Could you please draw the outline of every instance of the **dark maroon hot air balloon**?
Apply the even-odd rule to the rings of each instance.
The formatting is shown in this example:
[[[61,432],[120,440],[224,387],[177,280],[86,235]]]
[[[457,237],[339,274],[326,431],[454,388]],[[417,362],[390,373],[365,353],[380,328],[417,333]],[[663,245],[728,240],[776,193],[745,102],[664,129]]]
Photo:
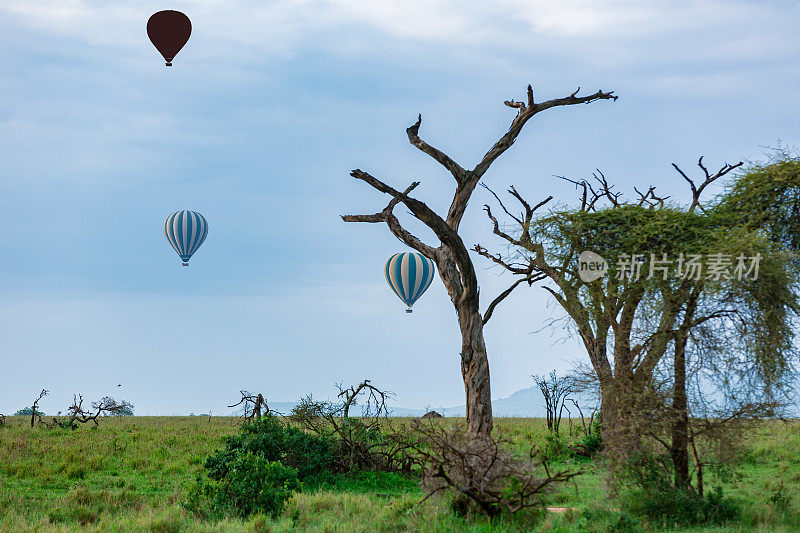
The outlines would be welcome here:
[[[185,14],[178,11],[170,10],[164,10],[153,14],[149,19],[147,25],[147,33],[150,39],[153,44],[166,60],[166,66],[172,66],[172,61],[175,56],[187,42],[191,33],[191,23],[189,19]]]

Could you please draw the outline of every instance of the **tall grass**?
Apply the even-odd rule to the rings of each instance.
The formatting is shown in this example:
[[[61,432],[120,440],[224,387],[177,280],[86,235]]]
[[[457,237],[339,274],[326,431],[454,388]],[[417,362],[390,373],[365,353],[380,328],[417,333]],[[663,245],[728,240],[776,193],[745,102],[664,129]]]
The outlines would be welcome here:
[[[216,522],[200,522],[180,505],[206,457],[221,446],[221,437],[236,432],[236,418],[201,417],[127,417],[102,419],[100,427],[83,426],[76,431],[30,428],[25,417],[9,417],[7,426],[0,430],[0,531],[343,531],[615,531],[648,529],[649,525],[613,509],[618,505],[608,499],[602,465],[583,459],[563,458],[555,467],[585,468],[585,472],[551,498],[550,505],[580,509],[559,514],[535,512],[500,519],[493,529],[483,517],[460,516],[452,510],[447,499],[432,498],[421,504],[422,494],[415,480],[388,474],[362,473],[306,488],[289,501],[283,513],[273,520],[259,515],[246,520],[228,519]],[[771,421],[757,425],[749,436],[740,466],[731,474],[708,472],[706,486],[720,484],[743,505],[740,525],[712,531],[800,531],[800,421]],[[542,419],[496,419],[496,433],[509,438],[518,454],[526,453],[533,444],[545,447],[547,431]],[[460,422],[455,419],[444,419],[446,425]],[[397,425],[408,422],[398,418],[392,422]]]

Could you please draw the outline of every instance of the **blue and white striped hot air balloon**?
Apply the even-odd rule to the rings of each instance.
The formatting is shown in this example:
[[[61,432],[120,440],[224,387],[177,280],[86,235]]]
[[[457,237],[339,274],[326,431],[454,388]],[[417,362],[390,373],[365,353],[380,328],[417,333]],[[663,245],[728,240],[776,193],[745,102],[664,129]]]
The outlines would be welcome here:
[[[200,214],[196,212],[187,210],[182,210],[172,214],[165,220],[165,235],[167,240],[172,246],[181,258],[183,266],[188,266],[188,261],[204,241],[208,232],[208,225],[206,219]]]
[[[388,259],[385,265],[385,274],[387,282],[395,294],[408,306],[407,313],[412,313],[411,307],[414,303],[427,289],[434,279],[435,269],[434,262],[419,253],[409,252],[395,254]]]

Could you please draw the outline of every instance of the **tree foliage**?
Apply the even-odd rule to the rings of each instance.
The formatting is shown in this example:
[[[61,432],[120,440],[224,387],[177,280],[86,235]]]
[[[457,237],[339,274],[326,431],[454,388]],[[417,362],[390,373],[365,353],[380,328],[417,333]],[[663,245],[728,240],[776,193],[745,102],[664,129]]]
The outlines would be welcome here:
[[[672,424],[673,438],[685,434],[676,456],[686,454],[686,448],[698,434],[687,421],[690,410],[723,420],[774,413],[785,399],[797,354],[792,342],[798,315],[798,214],[800,182],[797,159],[785,158],[761,165],[726,164],[713,175],[700,159],[701,181],[693,180],[675,164],[675,168],[689,184],[693,200],[687,206],[656,195],[654,186],[630,201],[614,190],[601,172],[591,180],[572,181],[580,193],[580,208],[563,206],[539,215],[513,186],[509,191],[525,210],[521,215],[512,214],[495,194],[503,212],[516,222],[509,229],[501,224],[488,205],[486,210],[495,234],[512,246],[507,254],[493,254],[479,245],[474,250],[522,278],[545,273],[548,282],[544,285],[565,312],[569,323],[582,339],[601,389],[605,444],[622,459],[637,449],[641,434]],[[734,275],[702,273],[692,277],[658,269],[660,259],[671,259],[671,268],[688,270],[692,256],[731,261]],[[591,250],[609,262],[606,276],[589,283],[578,275],[578,255]],[[687,398],[686,383],[706,375],[714,369],[723,400],[712,407],[698,388],[693,398]],[[727,188],[711,202],[701,202],[701,193],[717,178],[735,176]],[[758,272],[738,270],[745,259],[759,258]],[[670,416],[646,415],[671,410]],[[672,355],[672,364],[666,368],[667,355]]]

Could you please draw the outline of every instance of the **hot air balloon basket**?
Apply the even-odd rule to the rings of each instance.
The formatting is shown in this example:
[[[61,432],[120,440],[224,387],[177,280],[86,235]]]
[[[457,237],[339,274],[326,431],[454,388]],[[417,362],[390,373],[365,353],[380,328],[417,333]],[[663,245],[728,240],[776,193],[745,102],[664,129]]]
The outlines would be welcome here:
[[[185,266],[189,266],[189,264],[185,262],[184,263],[183,261],[182,266],[187,267]]]
[[[413,312],[411,308],[407,308],[409,309],[406,309],[406,313],[411,313]]]

